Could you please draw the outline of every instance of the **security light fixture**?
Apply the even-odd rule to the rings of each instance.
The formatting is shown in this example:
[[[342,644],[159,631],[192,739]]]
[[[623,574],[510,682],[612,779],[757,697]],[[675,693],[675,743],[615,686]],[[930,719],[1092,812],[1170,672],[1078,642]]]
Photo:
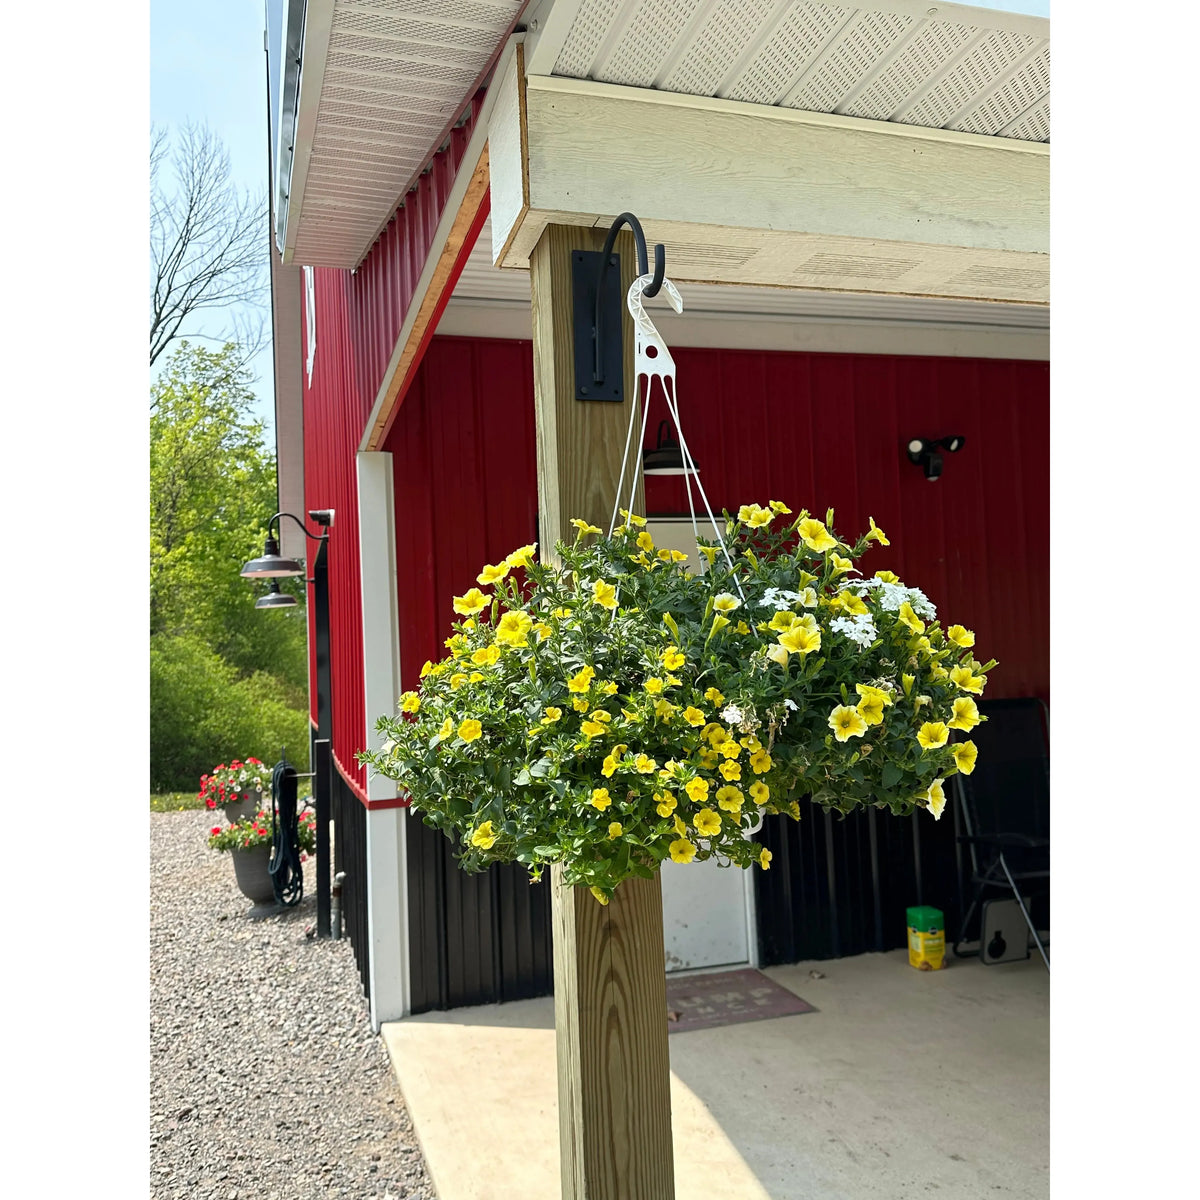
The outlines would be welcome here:
[[[698,474],[698,468],[693,460],[690,468],[685,462],[681,447],[678,441],[670,435],[668,420],[662,420],[658,429],[656,448],[643,450],[643,475],[684,475],[689,473]]]
[[[940,477],[943,467],[942,451],[954,453],[960,450],[965,443],[965,437],[958,434],[937,439],[913,438],[908,441],[906,448],[910,461],[921,467],[927,481],[934,482]]]

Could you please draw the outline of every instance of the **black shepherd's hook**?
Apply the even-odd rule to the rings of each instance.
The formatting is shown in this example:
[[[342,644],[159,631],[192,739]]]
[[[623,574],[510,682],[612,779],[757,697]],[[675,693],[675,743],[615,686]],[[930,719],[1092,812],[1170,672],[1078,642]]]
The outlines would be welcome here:
[[[635,238],[639,277],[649,273],[646,238],[640,222],[632,213],[623,212],[615,220],[609,230],[603,248],[599,275],[596,283],[593,331],[594,355],[594,383],[604,382],[601,366],[602,324],[601,297],[615,239],[622,224],[628,224]],[[654,246],[655,267],[652,280],[642,293],[645,298],[653,297],[659,292],[665,273],[665,247],[660,243]]]

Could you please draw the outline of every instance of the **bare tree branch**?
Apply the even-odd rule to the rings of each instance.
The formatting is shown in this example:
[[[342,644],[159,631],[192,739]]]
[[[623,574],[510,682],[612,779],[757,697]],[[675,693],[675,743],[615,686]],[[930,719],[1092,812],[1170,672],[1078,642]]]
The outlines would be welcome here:
[[[151,190],[150,257],[150,365],[176,338],[204,336],[189,326],[197,313],[246,305],[262,309],[266,305],[269,230],[265,195],[237,189],[231,179],[228,153],[221,141],[205,126],[186,124],[179,130],[173,155],[170,151],[170,138],[164,129],[152,129],[150,158]],[[240,331],[236,316],[231,332],[211,335],[216,341],[234,341]],[[264,344],[263,325],[258,326],[254,345],[244,357],[247,361]]]

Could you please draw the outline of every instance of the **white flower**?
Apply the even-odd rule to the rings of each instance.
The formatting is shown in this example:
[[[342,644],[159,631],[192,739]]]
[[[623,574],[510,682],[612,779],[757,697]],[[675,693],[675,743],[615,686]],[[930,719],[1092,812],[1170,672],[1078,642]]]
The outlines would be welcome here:
[[[859,596],[863,596],[869,591],[874,591],[876,602],[886,611],[898,611],[906,600],[918,615],[928,620],[936,619],[936,608],[920,589],[900,584],[889,583],[876,577],[869,579],[847,582],[847,588],[854,589]]]
[[[736,705],[730,704],[721,712],[722,719],[727,723],[733,725],[740,725],[745,718],[743,713]]]
[[[839,632],[862,647],[867,648],[873,643],[877,636],[877,630],[868,613],[854,616],[844,616],[833,619],[830,623],[830,629]]]
[[[791,608],[796,604],[804,602],[807,607],[815,607],[817,602],[815,592],[810,588],[805,589],[804,593],[771,587],[765,590],[759,603],[759,607],[770,608],[776,611],[781,611]],[[805,593],[812,593],[812,601],[809,605],[804,599]]]
[[[795,702],[790,699],[786,698],[783,701],[784,705],[791,710],[796,711],[798,707]]]

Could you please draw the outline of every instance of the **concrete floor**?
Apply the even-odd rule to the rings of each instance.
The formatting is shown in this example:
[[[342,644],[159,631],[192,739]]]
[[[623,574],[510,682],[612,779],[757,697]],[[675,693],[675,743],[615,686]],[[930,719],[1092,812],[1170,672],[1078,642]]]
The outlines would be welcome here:
[[[817,1012],[670,1036],[677,1200],[847,1200],[933,1196],[948,1200],[1000,1197],[1042,1200],[1049,1195],[1049,978],[1039,958],[987,968],[974,959],[953,961],[941,972],[917,972],[902,951],[766,969],[764,973],[817,1007]],[[440,1200],[549,1200],[560,1195],[553,1001],[549,998],[424,1015],[384,1025],[382,1031]]]

